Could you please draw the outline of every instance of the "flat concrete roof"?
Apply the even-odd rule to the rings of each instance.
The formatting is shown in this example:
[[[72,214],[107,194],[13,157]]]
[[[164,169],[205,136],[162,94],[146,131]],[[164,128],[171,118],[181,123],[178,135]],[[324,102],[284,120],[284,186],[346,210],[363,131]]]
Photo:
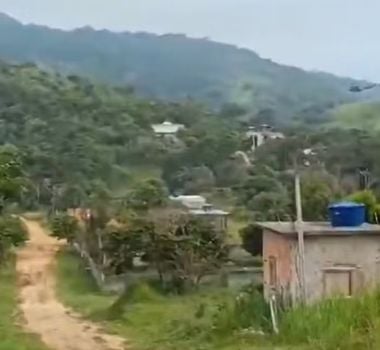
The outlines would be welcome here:
[[[342,236],[342,237],[350,235],[380,235],[380,225],[375,225],[366,223],[360,226],[356,227],[332,227],[329,222],[303,222],[303,229],[305,236]],[[294,222],[258,222],[257,225],[262,228],[279,234],[291,236],[295,236],[297,234]]]
[[[164,123],[160,124],[153,124],[152,127],[155,133],[160,134],[175,134],[180,130],[184,129],[186,127],[182,124],[174,124],[170,122],[166,121]]]
[[[222,210],[216,209],[193,209],[195,210],[190,210],[189,212],[194,215],[197,215],[202,216],[200,215],[209,216],[225,216],[229,215],[229,213]]]

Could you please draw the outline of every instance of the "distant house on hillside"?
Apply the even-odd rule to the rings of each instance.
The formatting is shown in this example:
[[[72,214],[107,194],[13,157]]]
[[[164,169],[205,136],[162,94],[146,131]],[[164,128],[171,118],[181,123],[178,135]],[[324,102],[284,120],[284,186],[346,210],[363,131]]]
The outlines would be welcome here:
[[[179,196],[171,196],[170,199],[175,202],[179,203],[189,209],[201,209],[204,205],[208,204],[207,203],[206,199],[202,196],[198,195],[181,195]]]
[[[171,200],[177,203],[186,208],[187,211],[190,215],[206,221],[214,226],[216,231],[223,234],[227,231],[228,225],[228,219],[229,213],[225,211],[218,209],[214,208],[211,204],[208,204],[205,198],[201,196],[195,195],[190,195],[188,196],[184,195],[182,196],[174,197],[170,197]]]
[[[210,224],[215,228],[216,232],[223,234],[227,232],[228,226],[228,219],[229,213],[225,211],[218,209],[214,208],[211,204],[205,204],[202,208],[189,210],[189,214],[200,219],[200,220],[204,220]]]
[[[246,134],[247,138],[251,141],[251,150],[254,151],[259,147],[266,143],[268,140],[282,139],[285,137],[283,133],[274,131],[273,130],[270,126],[266,125],[262,125],[260,128],[252,127],[254,126],[249,127],[249,129]]]
[[[308,303],[338,295],[348,297],[358,294],[365,290],[372,290],[380,286],[380,225],[373,225],[365,223],[355,227],[333,227],[330,223],[322,222],[303,222],[304,238],[305,295]],[[263,230],[264,291],[267,300],[274,294],[296,303],[301,297],[298,258],[298,244],[296,228],[293,222],[264,222],[258,224]]]
[[[179,131],[184,129],[186,127],[182,124],[174,124],[168,121],[166,121],[161,124],[154,124],[153,123],[152,128],[154,132],[157,136],[176,136]]]

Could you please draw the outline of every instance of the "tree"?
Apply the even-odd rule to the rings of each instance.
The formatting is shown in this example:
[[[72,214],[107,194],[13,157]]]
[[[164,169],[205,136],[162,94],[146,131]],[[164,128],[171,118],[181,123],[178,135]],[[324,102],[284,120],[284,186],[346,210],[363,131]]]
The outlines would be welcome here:
[[[242,183],[246,180],[248,176],[247,165],[244,160],[239,158],[238,156],[233,159],[229,159],[223,162],[216,167],[216,179],[218,186],[223,187],[231,187],[238,184]]]
[[[201,167],[196,167],[188,169],[187,172],[185,181],[184,186],[184,192],[188,194],[195,194],[203,192],[208,191],[215,186],[215,178],[213,173],[208,167],[204,166],[199,166]]]
[[[303,174],[302,179],[302,193],[303,215],[304,220],[309,221],[324,221],[327,217],[328,207],[334,199],[339,198],[341,195],[337,180],[333,175],[329,174],[325,171],[308,171]]]
[[[83,187],[79,184],[69,184],[69,183],[64,185],[57,200],[57,204],[56,209],[61,210],[66,210],[70,208],[80,208],[83,204],[87,198],[86,193]]]
[[[370,222],[378,224],[380,223],[380,206],[378,202],[376,197],[373,192],[369,190],[364,190],[366,191],[360,191],[353,194],[348,197],[348,199],[355,202],[360,204],[364,204],[366,207],[367,220]]]
[[[149,211],[144,217],[136,218],[125,224],[108,227],[104,239],[104,250],[107,256],[108,267],[119,273],[132,269],[134,258],[141,258],[151,263],[157,270],[161,283],[165,286],[170,286],[179,292],[184,292],[197,287],[205,275],[219,268],[227,255],[227,249],[222,238],[217,234],[213,228],[203,222],[196,221],[188,217],[181,210],[157,209]]]
[[[289,220],[291,216],[290,205],[290,196],[288,192],[284,188],[276,192],[262,192],[253,197],[247,204],[253,215],[253,219],[257,221],[274,221]]]
[[[221,107],[220,116],[223,118],[234,118],[245,115],[248,112],[246,108],[238,104],[234,103],[226,103]]]
[[[79,231],[79,226],[78,222],[76,218],[65,213],[57,214],[50,218],[50,225],[53,236],[59,239],[66,239],[69,243],[73,243]]]
[[[14,199],[18,199],[24,186],[26,182],[25,178],[22,171],[22,164],[21,157],[17,148],[10,146],[4,146],[0,148],[0,213],[4,208],[4,207],[8,201]]]
[[[129,196],[129,205],[136,209],[141,210],[146,210],[153,207],[159,207],[164,205],[168,198],[168,193],[166,188],[164,184],[158,179],[150,179],[139,182],[131,192]]]
[[[172,212],[168,211],[164,214],[161,210],[154,220],[155,226],[154,236],[151,237],[151,255],[160,271],[161,280],[165,281],[170,280],[175,289],[180,292],[185,292],[197,287],[207,274],[220,268],[227,255],[228,250],[223,238],[217,234],[214,228],[203,221],[196,220],[178,211]]]
[[[141,258],[149,252],[151,235],[154,235],[154,227],[152,223],[146,220],[137,218],[127,224],[121,225],[111,225],[107,227],[104,237],[104,244],[103,249],[107,256],[108,268],[110,268],[117,273],[121,273],[134,267],[134,259],[139,257]]]
[[[25,228],[21,222],[19,218],[14,217],[10,216],[4,216],[4,215],[0,217],[0,262],[3,263],[9,250],[13,247],[17,247],[21,245],[26,241],[27,237],[27,233]]]
[[[227,256],[227,247],[224,243],[223,238],[219,236],[211,226],[203,222],[191,219],[184,225],[179,227],[175,237],[171,237],[174,243],[171,260],[173,269],[173,277],[175,282],[177,282],[180,290],[186,291],[198,286],[204,277],[209,273],[219,269],[222,263]]]
[[[254,256],[262,256],[263,248],[263,234],[262,229],[258,226],[254,224],[251,224],[241,229],[239,233],[242,240],[242,245],[245,250]]]
[[[278,178],[276,172],[269,168],[262,167],[254,170],[253,176],[248,177],[246,181],[241,185],[235,187],[239,202],[239,204],[243,205],[252,212],[254,220],[276,220],[289,219],[291,198],[288,190],[284,183],[285,179]]]
[[[15,147],[9,146],[2,146],[0,149],[0,228],[0,261],[2,262],[4,259],[8,250],[21,244],[26,240],[27,236],[25,228],[22,225],[19,219],[8,215],[4,215],[4,209],[8,201],[18,199],[26,182],[23,174],[20,153]]]

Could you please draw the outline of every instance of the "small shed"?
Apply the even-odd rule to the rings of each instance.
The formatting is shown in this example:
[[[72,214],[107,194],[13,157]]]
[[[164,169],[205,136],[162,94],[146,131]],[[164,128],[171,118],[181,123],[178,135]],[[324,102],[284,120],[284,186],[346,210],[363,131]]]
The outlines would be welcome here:
[[[348,297],[365,291],[377,288],[380,283],[380,225],[363,224],[355,227],[334,227],[328,222],[304,222],[303,226],[304,236],[304,261],[306,301],[310,303],[323,298],[329,298],[336,295]],[[275,294],[295,303],[301,298],[298,256],[298,242],[295,224],[291,222],[263,222],[258,224],[263,230],[264,287],[265,298],[269,298]]]

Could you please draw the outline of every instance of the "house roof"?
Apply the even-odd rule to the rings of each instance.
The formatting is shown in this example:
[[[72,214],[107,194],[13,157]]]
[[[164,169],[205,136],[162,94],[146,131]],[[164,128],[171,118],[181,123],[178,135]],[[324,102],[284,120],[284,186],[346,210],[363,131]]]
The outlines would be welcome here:
[[[365,235],[380,235],[380,225],[375,225],[366,223],[356,227],[332,227],[329,222],[303,222],[303,229],[305,236],[340,236]],[[296,228],[294,222],[258,222],[258,226],[264,229],[280,234],[288,236],[296,236],[297,234]]]
[[[212,215],[210,216],[225,216],[229,215],[229,213],[225,211],[217,209],[205,209],[201,208],[203,209],[196,209],[188,211],[193,215],[206,216]]]
[[[168,121],[166,121],[161,124],[153,124],[152,127],[155,133],[160,134],[176,134],[179,130],[184,129],[184,125],[182,124],[174,124]]]
[[[270,130],[250,130],[245,133],[249,136],[253,136],[258,135],[266,136],[270,138],[285,138],[285,135],[281,132],[274,131]]]
[[[172,200],[180,203],[186,207],[190,209],[201,209],[207,202],[205,198],[201,196],[197,195],[180,195],[182,196],[174,197],[175,196],[168,197]]]

